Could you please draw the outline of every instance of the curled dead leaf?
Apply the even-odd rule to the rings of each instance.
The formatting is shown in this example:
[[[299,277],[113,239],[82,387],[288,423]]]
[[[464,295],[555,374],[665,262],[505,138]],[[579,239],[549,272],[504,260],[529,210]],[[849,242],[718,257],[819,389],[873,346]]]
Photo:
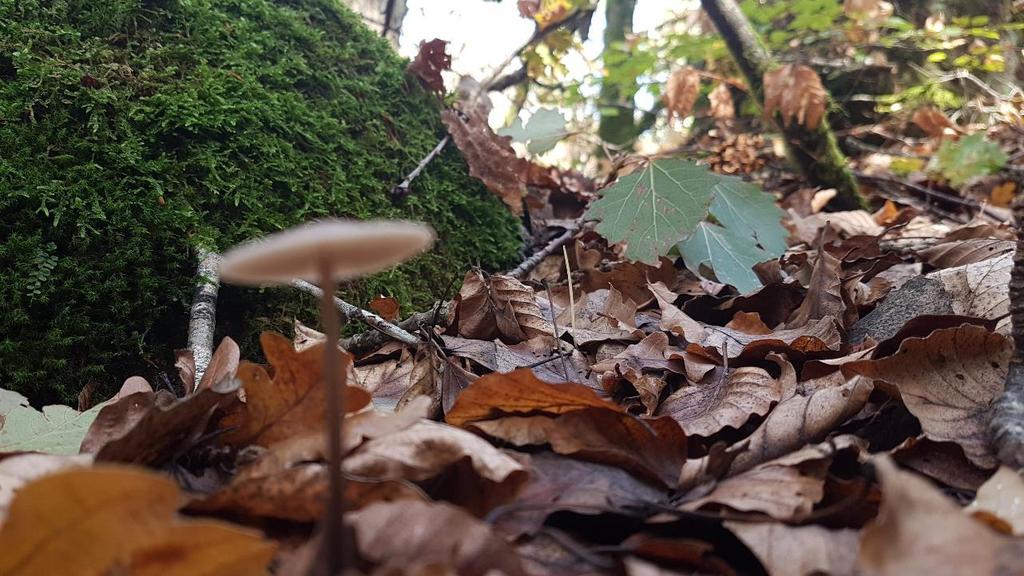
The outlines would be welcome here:
[[[813,130],[819,125],[825,113],[827,100],[827,93],[817,73],[807,65],[787,64],[764,73],[763,81],[765,114],[770,116],[778,110],[784,124],[794,122]]]

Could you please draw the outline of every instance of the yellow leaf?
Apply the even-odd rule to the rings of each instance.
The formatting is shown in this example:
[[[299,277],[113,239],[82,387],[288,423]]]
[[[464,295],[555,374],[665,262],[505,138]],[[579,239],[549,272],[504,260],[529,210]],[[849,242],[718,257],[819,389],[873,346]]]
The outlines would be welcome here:
[[[276,545],[262,538],[258,533],[216,521],[188,521],[174,514],[181,501],[177,485],[162,476],[129,467],[104,466],[67,471],[47,476],[22,488],[12,502],[6,522],[0,528],[0,573],[6,576],[73,574],[77,576],[128,574],[135,576],[218,576],[267,574],[266,567],[276,552]]]

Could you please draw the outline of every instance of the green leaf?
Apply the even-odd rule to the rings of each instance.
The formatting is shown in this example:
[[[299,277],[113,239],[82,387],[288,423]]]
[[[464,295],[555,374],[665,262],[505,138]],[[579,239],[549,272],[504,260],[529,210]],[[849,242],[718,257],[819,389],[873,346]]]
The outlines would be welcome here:
[[[652,264],[699,229],[705,238],[689,246],[690,256],[684,258],[689,268],[698,274],[701,264],[710,267],[721,282],[730,283],[745,291],[760,285],[749,266],[782,254],[786,247],[786,233],[780,222],[782,213],[771,198],[755,186],[735,177],[720,175],[687,161],[668,159],[654,161],[601,191],[601,196],[587,212],[586,218],[598,220],[597,231],[611,242],[625,242],[627,258]],[[718,246],[728,246],[730,250],[738,250],[740,264],[720,257]],[[699,226],[711,214],[721,226]],[[746,274],[735,271],[737,265],[746,266]],[[721,262],[728,270],[718,270]],[[697,248],[702,244],[707,247],[703,250]]]
[[[744,237],[734,231],[701,221],[693,235],[680,245],[680,251],[688,268],[698,274],[702,264],[713,270],[718,281],[735,286],[743,294],[760,288],[762,284],[752,269],[754,265],[772,258],[770,254],[751,243],[749,238]]]
[[[532,154],[539,154],[551,150],[557,142],[567,135],[565,118],[556,110],[551,108],[542,108],[534,112],[525,125],[518,116],[509,127],[499,130],[497,134],[511,137],[515,140],[527,144],[527,150]]]
[[[82,441],[93,421],[106,403],[102,403],[85,412],[80,412],[68,406],[57,405],[45,406],[41,412],[27,405],[17,405],[4,415],[0,436],[0,452],[33,451],[55,454],[77,454]]]
[[[938,172],[949,181],[951,185],[958,187],[975,177],[991,174],[1001,169],[1007,163],[1007,156],[996,143],[987,140],[981,132],[963,138],[956,142],[948,141],[943,142],[929,166],[933,170]]]
[[[25,407],[29,406],[27,398],[19,393],[4,389],[0,389],[0,426],[2,426],[5,416],[11,411],[17,407]]]

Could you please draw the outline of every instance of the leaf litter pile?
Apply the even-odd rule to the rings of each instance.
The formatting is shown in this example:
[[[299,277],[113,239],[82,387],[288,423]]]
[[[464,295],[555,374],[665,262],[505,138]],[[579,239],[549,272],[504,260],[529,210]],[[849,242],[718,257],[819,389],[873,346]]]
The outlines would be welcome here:
[[[344,495],[357,570],[366,574],[779,574],[1024,574],[1024,482],[1014,470],[1000,468],[989,439],[990,408],[1003,390],[1012,350],[1007,289],[1014,250],[1012,229],[991,221],[931,210],[915,198],[896,198],[875,211],[821,212],[823,191],[791,187],[780,204],[752,184],[679,159],[625,163],[603,188],[572,171],[544,168],[521,158],[486,125],[486,110],[446,111],[445,122],[476,175],[511,207],[533,221],[537,256],[507,275],[468,270],[454,299],[416,318],[416,343],[380,340],[337,352],[345,367]],[[307,574],[313,562],[329,492],[325,439],[324,335],[297,322],[294,338],[266,332],[261,339],[266,366],[249,362],[230,338],[221,342],[199,383],[189,359],[182,360],[180,393],[131,377],[115,397],[82,411],[58,405],[36,410],[17,394],[0,390],[0,574]],[[786,181],[766,161],[737,163],[722,150],[763,159],[765,142],[726,131],[704,163],[721,172],[752,172],[763,181]],[[564,124],[543,116],[522,140],[540,147],[565,131]],[[809,99],[792,121],[816,123],[813,93]],[[396,321],[396,302],[380,299],[368,306]],[[684,74],[677,92],[698,81]],[[427,76],[442,65],[419,64]],[[792,101],[782,87],[776,105]]]

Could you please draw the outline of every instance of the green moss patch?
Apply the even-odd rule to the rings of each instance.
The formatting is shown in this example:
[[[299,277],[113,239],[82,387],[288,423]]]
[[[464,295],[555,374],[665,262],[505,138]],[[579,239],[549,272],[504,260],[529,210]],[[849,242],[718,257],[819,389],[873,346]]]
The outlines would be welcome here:
[[[183,347],[198,244],[222,249],[238,241],[323,216],[412,218],[432,224],[441,238],[435,250],[403,267],[348,287],[346,297],[360,304],[379,293],[394,295],[411,311],[441,296],[471,264],[496,269],[514,263],[520,243],[517,221],[473,178],[452,146],[416,180],[407,199],[393,200],[388,191],[432,148],[444,133],[434,100],[404,76],[404,61],[335,0],[0,0],[0,384],[40,401],[71,400],[88,381],[108,388],[127,374],[141,373],[159,381],[161,373],[170,373],[170,348]],[[224,290],[219,301],[220,331],[242,340],[245,355],[257,355],[252,336],[261,328],[286,328],[294,315],[310,321],[316,317],[311,301],[291,290]]]

